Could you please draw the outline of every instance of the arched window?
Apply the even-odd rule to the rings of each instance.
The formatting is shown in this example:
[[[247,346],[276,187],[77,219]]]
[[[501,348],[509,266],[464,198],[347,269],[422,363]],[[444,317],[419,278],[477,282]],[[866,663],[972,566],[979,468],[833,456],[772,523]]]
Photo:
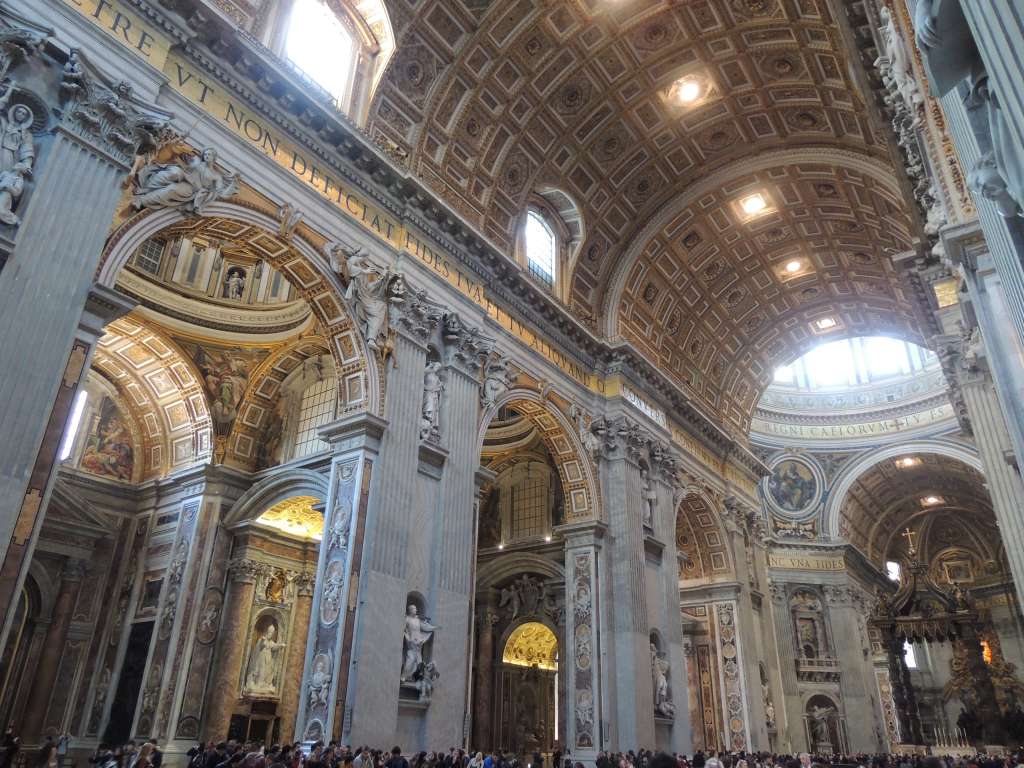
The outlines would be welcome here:
[[[303,390],[297,427],[295,449],[293,458],[300,458],[324,449],[328,446],[318,437],[317,429],[331,420],[334,414],[335,390],[335,379],[325,378],[314,382]]]
[[[549,286],[553,286],[556,278],[558,247],[558,243],[555,233],[551,227],[538,212],[531,210],[527,215],[524,235],[525,239],[525,251],[527,266],[530,272]]]
[[[310,80],[330,94],[340,108],[345,108],[348,102],[355,62],[356,45],[352,35],[331,9],[321,0],[294,0],[285,38],[284,53],[291,63]]]

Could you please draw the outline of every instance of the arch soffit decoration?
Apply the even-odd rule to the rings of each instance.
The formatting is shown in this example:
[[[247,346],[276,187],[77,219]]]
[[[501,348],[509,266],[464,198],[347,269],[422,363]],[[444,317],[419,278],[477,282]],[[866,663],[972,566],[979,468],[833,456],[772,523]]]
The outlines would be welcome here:
[[[870,449],[849,461],[832,483],[822,516],[823,534],[830,539],[840,539],[841,512],[850,490],[859,477],[881,462],[915,454],[933,454],[958,460],[979,473],[983,473],[983,466],[975,448],[965,443],[952,440],[932,439],[897,444]]]
[[[676,512],[676,539],[677,549],[689,558],[681,567],[680,579],[689,582],[697,580],[722,580],[731,578],[734,572],[727,534],[721,522],[716,501],[705,492],[690,488],[681,500]]]
[[[242,400],[243,404],[239,418],[234,423],[225,462],[251,469],[257,457],[255,447],[263,432],[280,396],[280,388],[287,377],[308,359],[317,355],[325,354],[331,357],[332,362],[336,362],[327,340],[320,336],[304,336],[288,343],[277,349],[261,362],[251,376],[249,385]]]
[[[218,201],[208,206],[202,218],[188,218],[180,211],[169,209],[141,211],[124,222],[108,239],[97,274],[97,281],[113,289],[121,268],[146,240],[168,230],[187,236],[202,235],[218,240],[244,244],[289,280],[310,306],[330,344],[339,384],[339,415],[367,411],[381,416],[384,390],[383,370],[375,356],[369,354],[362,335],[351,319],[352,315],[343,297],[344,291],[338,277],[314,245],[298,232],[287,240],[275,234],[281,223],[273,216],[249,205]]]
[[[188,358],[170,338],[155,328],[129,315],[114,321],[108,325],[98,343],[91,368],[125,394],[124,399],[141,433],[146,454],[143,458],[142,478],[160,476],[191,465],[208,457],[212,446],[212,424],[207,402],[200,385],[198,373]]]
[[[478,455],[482,452],[487,429],[500,409],[507,406],[512,406],[533,423],[550,454],[559,474],[566,502],[565,522],[589,519],[602,520],[601,500],[593,461],[581,444],[576,430],[558,408],[534,391],[522,387],[506,391],[493,406],[482,411],[478,436]]]
[[[326,501],[328,494],[330,480],[322,474],[312,470],[295,468],[278,472],[257,482],[239,497],[224,516],[222,522],[228,528],[256,519],[269,508],[282,501],[297,496],[312,496]]]
[[[876,138],[847,64],[841,30],[824,6],[804,7],[772,0],[758,6],[718,0],[696,6],[665,1],[615,7],[563,0],[527,10],[497,4],[475,12],[440,0],[427,0],[395,23],[400,45],[371,107],[368,131],[403,148],[410,169],[438,190],[453,207],[509,253],[515,242],[515,224],[528,196],[544,185],[562,186],[577,199],[587,201],[588,239],[573,277],[572,304],[581,313],[596,316],[608,273],[622,256],[611,244],[635,241],[635,228],[711,169],[782,146],[847,147],[885,160],[885,146]],[[672,83],[684,75],[706,78],[706,94],[687,109],[672,101]]]

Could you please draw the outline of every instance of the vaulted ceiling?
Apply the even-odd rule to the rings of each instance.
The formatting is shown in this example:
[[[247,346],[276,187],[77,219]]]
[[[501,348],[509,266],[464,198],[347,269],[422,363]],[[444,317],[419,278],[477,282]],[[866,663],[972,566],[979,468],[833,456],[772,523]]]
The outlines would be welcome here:
[[[882,460],[861,475],[850,489],[841,509],[840,533],[880,566],[886,558],[901,557],[906,550],[906,542],[900,535],[907,526],[919,534],[916,544],[928,552],[928,537],[920,538],[923,528],[930,527],[930,520],[949,515],[964,526],[960,544],[983,552],[998,551],[1000,539],[990,498],[982,473],[956,459],[934,454],[916,455],[920,463],[910,467],[900,467],[894,459]],[[937,500],[932,505],[923,503],[929,496]]]
[[[529,195],[556,187],[575,201],[582,214],[585,236],[572,264],[566,296],[570,309],[607,339],[630,341],[726,425],[743,435],[771,367],[799,356],[816,338],[814,321],[828,315],[837,322],[833,334],[892,333],[920,341],[914,312],[888,257],[913,246],[914,232],[884,137],[879,134],[851,73],[856,63],[825,0],[387,0],[398,46],[372,105],[367,130],[402,147],[410,169],[509,254]],[[685,76],[703,84],[700,97],[690,105],[681,104],[672,85]],[[756,217],[745,216],[738,201],[754,192],[764,195],[768,208]],[[796,257],[806,260],[804,270],[789,279],[781,264]]]

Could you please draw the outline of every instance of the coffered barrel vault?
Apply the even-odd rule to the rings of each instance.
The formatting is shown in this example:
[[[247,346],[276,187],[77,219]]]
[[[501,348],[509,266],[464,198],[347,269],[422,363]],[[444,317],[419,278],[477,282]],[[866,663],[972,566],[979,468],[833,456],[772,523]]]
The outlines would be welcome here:
[[[409,8],[395,0],[400,46],[375,98],[367,129],[403,148],[407,166],[488,237],[511,254],[528,197],[544,188],[558,188],[578,203],[587,236],[570,264],[564,298],[576,315],[612,340],[622,337],[671,374],[696,401],[742,436],[771,366],[794,358],[815,340],[811,322],[827,313],[826,304],[841,301],[835,322],[849,334],[879,330],[920,339],[918,323],[887,257],[911,248],[917,236],[887,150],[853,77],[840,23],[826,1],[722,0],[689,3],[521,2],[508,4],[424,2]],[[743,214],[740,197],[762,193],[769,207],[755,218]],[[693,103],[682,103],[674,84],[689,77],[700,91]],[[793,277],[780,272],[785,259],[806,259],[806,268]],[[765,155],[785,148],[801,148],[769,164]]]

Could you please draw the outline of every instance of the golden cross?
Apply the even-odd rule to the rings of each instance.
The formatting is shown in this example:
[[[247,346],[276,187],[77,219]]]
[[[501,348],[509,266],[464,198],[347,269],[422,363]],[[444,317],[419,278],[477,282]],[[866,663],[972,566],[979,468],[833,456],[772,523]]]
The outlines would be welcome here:
[[[908,554],[913,555],[917,552],[914,544],[914,537],[916,534],[908,526],[901,535],[908,541]]]

